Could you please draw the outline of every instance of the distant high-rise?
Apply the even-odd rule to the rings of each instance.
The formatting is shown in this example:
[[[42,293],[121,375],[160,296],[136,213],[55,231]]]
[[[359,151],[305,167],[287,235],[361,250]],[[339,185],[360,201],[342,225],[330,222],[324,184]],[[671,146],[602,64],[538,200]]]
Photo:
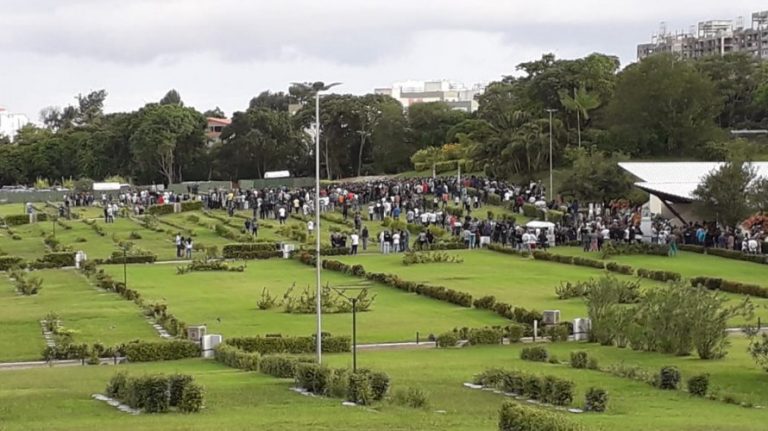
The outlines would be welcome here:
[[[747,53],[759,59],[768,60],[768,11],[752,13],[751,27],[745,27],[742,18],[737,19],[735,23],[730,20],[714,20],[699,22],[697,27],[693,27],[687,32],[668,33],[665,23],[662,23],[659,33],[654,35],[651,42],[638,45],[636,57],[640,60],[656,53],[670,53],[677,54],[685,58],[699,58],[714,55],[723,55],[731,53]]]
[[[399,101],[405,109],[416,103],[437,102],[444,102],[453,108],[467,112],[472,112],[477,109],[478,103],[474,98],[485,90],[485,84],[476,84],[472,87],[446,80],[439,81],[407,81],[394,83],[390,88],[378,88],[374,89],[375,94],[388,95]]]
[[[17,132],[23,127],[29,123],[29,119],[23,114],[16,114],[8,112],[0,106],[0,135],[4,135],[13,140]]]

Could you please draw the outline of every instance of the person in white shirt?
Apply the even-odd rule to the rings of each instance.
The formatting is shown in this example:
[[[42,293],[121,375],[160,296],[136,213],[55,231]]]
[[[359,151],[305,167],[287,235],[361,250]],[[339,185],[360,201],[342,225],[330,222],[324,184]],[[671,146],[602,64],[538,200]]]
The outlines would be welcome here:
[[[279,219],[279,224],[285,224],[286,218],[286,210],[284,207],[280,207],[278,211]]]
[[[422,213],[420,217],[422,225],[426,225],[429,221],[429,213],[425,212],[423,213]]]
[[[350,237],[351,241],[351,254],[355,255],[358,254],[359,237],[357,233],[352,233]]]
[[[313,233],[314,229],[314,222],[311,220],[307,222],[307,227],[308,233],[311,235]]]
[[[395,231],[392,236],[392,240],[393,244],[392,249],[393,247],[393,252],[396,253],[399,251],[400,241],[400,235],[398,231]]]

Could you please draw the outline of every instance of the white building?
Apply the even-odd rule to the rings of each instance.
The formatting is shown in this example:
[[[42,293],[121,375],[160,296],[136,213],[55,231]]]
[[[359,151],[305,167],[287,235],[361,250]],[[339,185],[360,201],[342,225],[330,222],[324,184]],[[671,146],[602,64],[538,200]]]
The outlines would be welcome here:
[[[0,135],[4,135],[13,140],[18,130],[31,122],[24,114],[14,114],[6,111],[4,108],[0,107]]]
[[[413,81],[397,82],[388,88],[377,88],[373,90],[375,94],[390,96],[399,101],[406,109],[415,103],[438,102],[444,102],[455,109],[467,112],[476,111],[478,104],[474,98],[485,90],[485,84],[475,84],[471,88],[459,83],[446,80],[438,81]]]

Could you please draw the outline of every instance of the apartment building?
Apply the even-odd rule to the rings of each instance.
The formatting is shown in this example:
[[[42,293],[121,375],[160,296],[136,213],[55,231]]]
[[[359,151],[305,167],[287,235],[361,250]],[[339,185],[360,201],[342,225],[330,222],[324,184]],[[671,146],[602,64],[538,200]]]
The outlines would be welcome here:
[[[473,112],[479,107],[475,97],[485,90],[485,84],[476,84],[470,87],[449,80],[437,80],[435,81],[407,81],[394,83],[391,87],[374,89],[374,94],[386,95],[398,100],[406,109],[413,104],[431,102],[443,102],[455,109],[467,112]]]

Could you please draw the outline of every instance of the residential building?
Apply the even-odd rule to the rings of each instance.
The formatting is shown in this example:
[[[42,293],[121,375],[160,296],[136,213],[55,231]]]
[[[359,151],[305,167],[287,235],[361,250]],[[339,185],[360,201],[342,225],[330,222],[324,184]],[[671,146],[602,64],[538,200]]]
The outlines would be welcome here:
[[[484,91],[485,85],[479,84],[469,87],[462,84],[446,80],[437,81],[407,81],[394,83],[391,87],[374,89],[374,94],[386,95],[392,97],[400,102],[405,109],[416,103],[439,102],[444,102],[453,108],[467,112],[474,112],[478,106],[476,97]]]
[[[207,117],[206,135],[209,145],[213,144],[220,141],[220,137],[222,132],[225,127],[231,124],[231,120],[229,119],[223,118]]]
[[[651,42],[638,45],[636,57],[640,60],[656,53],[671,53],[679,55],[684,58],[699,58],[714,55],[724,55],[730,53],[748,53],[757,58],[768,60],[768,11],[753,13],[750,27],[745,27],[741,17],[735,21],[727,20],[713,20],[701,22],[687,32],[668,33],[664,22],[658,34],[653,35]]]
[[[0,135],[4,135],[13,140],[16,134],[21,128],[30,123],[29,119],[23,114],[16,114],[6,111],[5,108],[0,107]]]

